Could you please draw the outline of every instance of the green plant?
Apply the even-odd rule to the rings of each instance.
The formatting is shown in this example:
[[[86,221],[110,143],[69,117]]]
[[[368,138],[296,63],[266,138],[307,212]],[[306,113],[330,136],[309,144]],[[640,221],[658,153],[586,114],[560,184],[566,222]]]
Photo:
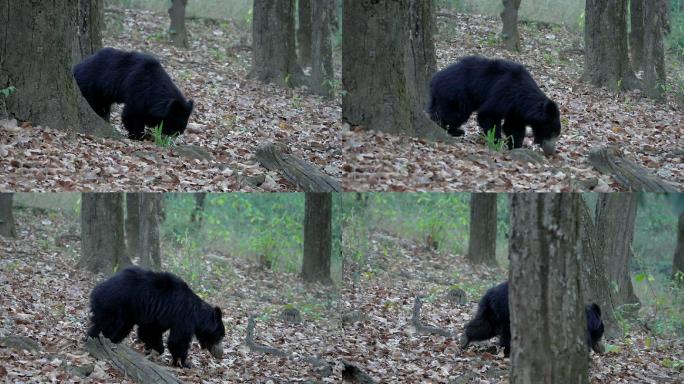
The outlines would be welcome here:
[[[2,89],[0,89],[0,95],[1,95],[6,98],[7,98],[11,95],[16,91],[16,88],[13,86],[9,86],[9,87]]]
[[[157,126],[147,130],[147,134],[152,138],[155,144],[161,147],[165,148],[173,145],[174,140],[178,137],[178,134],[170,135],[165,135],[163,132],[163,121]]]
[[[482,135],[485,141],[486,146],[492,150],[498,152],[502,152],[506,148],[509,142],[510,138],[496,138],[496,130],[494,126],[486,132],[486,133]]]

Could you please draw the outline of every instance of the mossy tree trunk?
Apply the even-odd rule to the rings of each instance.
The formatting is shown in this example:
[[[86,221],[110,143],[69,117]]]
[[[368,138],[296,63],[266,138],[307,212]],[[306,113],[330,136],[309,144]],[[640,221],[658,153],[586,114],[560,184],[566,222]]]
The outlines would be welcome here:
[[[78,132],[102,136],[117,136],[115,130],[92,111],[86,100],[82,97],[71,71],[75,53],[81,51],[80,42],[87,46],[86,39],[80,39],[78,33],[83,26],[82,3],[78,0],[68,0],[56,2],[47,2],[16,0],[0,0],[0,7],[0,57],[0,89],[13,85],[17,91],[7,99],[6,106],[8,115],[20,121],[29,121],[36,125],[42,125],[57,129],[75,128]]]
[[[177,47],[187,49],[189,45],[187,33],[187,29],[185,23],[186,8],[188,0],[172,0],[172,4],[168,11],[170,18],[170,23],[169,34],[172,44]]]
[[[630,57],[633,70],[638,71],[643,70],[644,50],[644,3],[651,0],[630,0],[630,21],[629,44]]]
[[[301,275],[304,281],[309,282],[319,282],[325,284],[331,284],[330,270],[332,247],[332,193],[327,193],[306,192],[305,197],[304,240],[304,255],[302,265]]]
[[[126,206],[125,225],[125,238],[127,249],[127,253],[130,259],[133,260],[140,255],[141,249],[140,226],[140,192],[125,193]]]
[[[81,258],[78,263],[80,268],[84,268],[94,273],[102,273],[109,275],[132,263],[126,253],[124,237],[123,193],[83,193],[81,207]]]
[[[666,73],[665,64],[665,37],[669,30],[668,2],[664,0],[649,0],[644,2],[643,7],[644,26],[643,31],[643,61],[642,66],[644,71],[643,80],[643,85],[645,96],[658,100],[663,100],[665,97]]]
[[[16,237],[16,231],[14,222],[13,211],[12,213],[13,193],[0,193],[0,236],[8,238],[12,238]]]
[[[295,22],[294,18],[295,0],[254,0],[253,11],[253,60],[250,76],[265,83],[273,83],[285,86],[296,86],[308,84],[307,79],[298,63],[295,46]]]
[[[406,0],[389,0],[367,1],[345,0],[343,23],[343,57],[342,80],[345,92],[342,108],[343,120],[355,127],[393,133],[399,133],[434,139],[447,139],[446,133],[433,123],[424,112],[427,102],[427,86],[435,65],[434,44],[432,40],[433,6],[432,1]]]
[[[511,351],[511,383],[588,383],[588,363],[586,341],[586,317],[580,282],[581,245],[579,235],[579,200],[581,196],[577,194],[513,194],[511,204],[510,265],[510,287],[509,296],[512,338]]]
[[[157,270],[161,269],[160,230],[162,194],[143,192],[139,193],[140,201],[139,205],[140,211],[140,223],[139,227],[140,233],[140,246],[139,261],[140,265],[146,268]]]
[[[310,27],[311,31],[311,50],[310,54],[311,70],[311,88],[314,93],[328,97],[332,97],[334,90],[334,78],[332,40],[333,32],[336,27],[336,2],[331,0],[326,1],[314,1],[311,5],[311,23]]]
[[[518,13],[521,2],[521,0],[503,0],[503,10],[500,16],[503,24],[501,36],[505,48],[511,51],[517,52],[521,51],[520,37],[518,29]]]
[[[312,10],[318,3],[319,6],[334,5],[334,1],[330,0],[320,1],[302,0],[298,0],[298,8],[297,44],[299,55],[299,62],[302,67],[308,67],[312,65],[313,23],[312,19],[313,15]]]
[[[472,264],[481,264],[496,265],[496,245],[497,223],[497,194],[493,193],[471,193],[470,210],[470,231],[469,244],[467,258]]]
[[[103,0],[79,0],[78,29],[78,38],[74,47],[77,48],[71,63],[75,64],[94,53],[98,50],[102,48],[102,32],[104,28],[104,7]]]
[[[673,278],[678,280],[684,282],[684,211],[679,216],[678,225],[678,229],[677,244],[673,259],[673,265],[672,274]]]
[[[627,0],[587,0],[585,11],[585,65],[583,79],[598,87],[604,87],[617,91],[641,88],[641,84],[633,72],[628,55],[627,18]]]

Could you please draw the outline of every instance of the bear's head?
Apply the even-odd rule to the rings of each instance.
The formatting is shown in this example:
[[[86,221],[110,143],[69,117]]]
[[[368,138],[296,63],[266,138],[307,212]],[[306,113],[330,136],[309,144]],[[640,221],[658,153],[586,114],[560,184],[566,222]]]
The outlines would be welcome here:
[[[586,312],[588,335],[588,346],[597,353],[602,353],[606,350],[601,340],[604,333],[604,325],[601,318],[601,312],[600,308],[597,304],[593,303],[586,306]]]
[[[222,320],[222,313],[219,307],[212,307],[206,304],[202,310],[204,313],[199,324],[196,325],[195,335],[202,348],[208,350],[215,358],[221,358],[223,354],[223,346],[222,342],[225,335],[225,327]]]
[[[193,110],[194,104],[193,100],[186,101],[182,99],[172,99],[167,104],[165,108],[165,112],[162,119],[163,124],[162,129],[162,134],[169,136],[182,134],[187,126],[189,118]]]
[[[536,117],[530,125],[533,131],[534,138],[534,142],[542,147],[543,150],[546,155],[551,155],[555,153],[555,145],[561,131],[560,114],[559,109],[555,102],[547,99],[543,104],[540,111],[536,112]]]

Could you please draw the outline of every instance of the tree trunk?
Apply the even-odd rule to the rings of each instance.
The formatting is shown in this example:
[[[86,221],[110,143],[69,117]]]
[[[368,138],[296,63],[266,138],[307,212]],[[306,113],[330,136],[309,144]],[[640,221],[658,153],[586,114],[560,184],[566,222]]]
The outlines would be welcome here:
[[[195,201],[195,205],[193,210],[191,214],[190,221],[192,225],[194,225],[196,231],[200,230],[203,222],[206,199],[206,193],[203,192],[193,193],[193,196]]]
[[[497,194],[493,193],[472,193],[470,205],[470,230],[469,245],[467,257],[470,262],[474,264],[481,264],[496,265],[496,245],[497,223]]]
[[[304,0],[298,0],[298,17],[297,40],[297,45],[299,52],[299,62],[302,67],[307,67],[312,65],[312,48],[313,38],[312,34],[313,30],[313,15],[312,10],[316,5],[318,3],[322,3],[318,6],[334,6],[334,1],[330,0],[322,1],[318,1]]]
[[[311,72],[311,87],[313,92],[320,95],[328,97],[333,96],[334,88],[334,79],[333,58],[332,41],[333,31],[336,25],[335,8],[336,2],[331,0],[323,1],[318,0],[312,3],[310,11],[311,15],[310,36],[311,52],[309,61],[312,67]],[[300,7],[304,1],[300,0]],[[304,49],[300,45],[300,52]],[[300,57],[300,61],[305,60]]]
[[[663,100],[665,96],[666,75],[665,64],[665,36],[669,30],[668,2],[664,0],[650,0],[644,2],[643,7],[644,26],[643,31],[643,45],[644,55],[642,64],[644,71],[643,82],[644,92],[646,96],[657,100]]]
[[[586,304],[593,303],[598,304],[601,309],[606,338],[613,338],[621,335],[621,329],[616,320],[614,312],[616,308],[614,296],[614,291],[611,286],[607,272],[603,251],[599,246],[597,239],[597,229],[592,217],[591,211],[583,199],[580,203],[580,210],[581,230],[580,234],[582,245],[582,289]]]
[[[644,52],[644,6],[645,0],[630,0],[630,23],[631,29],[629,33],[629,47],[632,67],[634,71],[639,71],[643,69]]]
[[[684,282],[684,211],[679,216],[678,225],[678,229],[677,244],[673,259],[673,265],[672,276],[679,281]],[[679,278],[677,274],[681,274]]]
[[[520,38],[518,28],[518,11],[522,0],[503,0],[503,6],[504,8],[500,16],[501,16],[503,25],[502,30],[502,38],[505,48],[511,51],[520,52],[521,50]]]
[[[16,237],[16,232],[13,215],[12,209],[13,193],[0,193],[0,236],[8,238],[12,238]]]
[[[423,111],[427,103],[429,76],[435,67],[434,44],[432,40],[432,23],[433,5],[431,1],[409,0],[389,0],[367,1],[345,0],[343,23],[343,57],[342,80],[346,92],[343,98],[343,120],[352,126],[392,133],[399,133],[434,139],[447,139],[446,133],[433,123]]]
[[[20,121],[29,121],[36,125],[42,125],[57,129],[73,128],[82,133],[104,136],[116,136],[115,130],[95,113],[82,96],[71,71],[75,54],[81,48],[76,45],[87,40],[78,38],[78,32],[82,25],[79,21],[80,5],[79,0],[68,0],[56,2],[47,2],[16,0],[0,0],[0,25],[5,25],[0,30],[0,88],[14,86],[17,91],[6,100],[7,113],[12,117]]]
[[[109,275],[132,263],[126,254],[124,238],[123,193],[82,193],[81,218],[81,258],[79,262],[79,267],[84,268],[94,273],[102,273]]]
[[[125,228],[125,236],[127,248],[127,254],[130,259],[133,260],[140,255],[141,250],[140,225],[141,220],[140,217],[140,192],[135,192],[133,193],[126,193],[126,205]]]
[[[159,228],[162,196],[160,193],[151,193],[144,192],[139,193],[140,199],[140,220],[139,231],[140,243],[139,264],[145,268],[157,270],[161,269],[160,238]]]
[[[630,274],[630,264],[632,257],[632,243],[637,206],[637,193],[607,193],[599,195],[596,207],[596,236],[598,247],[603,255],[609,281],[614,294],[614,306],[619,307],[625,304],[640,304],[634,292]]]
[[[78,29],[78,37],[77,41],[74,45],[74,55],[72,59],[72,64],[76,64],[97,51],[102,48],[102,31],[104,27],[104,7],[103,0],[79,0]]]
[[[577,194],[513,194],[511,205],[510,266],[510,288],[509,295],[512,338],[511,355],[511,383],[588,383],[588,364],[586,340],[586,317],[580,282],[581,245],[579,239],[579,200],[581,196]]]
[[[307,84],[307,80],[297,61],[295,46],[294,0],[254,0],[253,11],[253,61],[250,76],[265,83],[273,83],[285,86],[296,86]]]
[[[301,274],[304,281],[309,282],[320,282],[324,284],[331,284],[330,271],[330,266],[332,247],[332,197],[331,193],[322,193],[306,192],[305,197],[304,240],[304,254]]]
[[[583,79],[598,87],[604,86],[609,89],[617,91],[640,88],[640,84],[631,67],[628,56],[627,29],[627,0],[587,0],[585,12],[586,17],[585,28],[585,66]]]
[[[172,0],[172,4],[168,11],[170,18],[170,26],[169,31],[170,39],[175,47],[187,49],[189,46],[185,21],[186,8],[188,0]]]

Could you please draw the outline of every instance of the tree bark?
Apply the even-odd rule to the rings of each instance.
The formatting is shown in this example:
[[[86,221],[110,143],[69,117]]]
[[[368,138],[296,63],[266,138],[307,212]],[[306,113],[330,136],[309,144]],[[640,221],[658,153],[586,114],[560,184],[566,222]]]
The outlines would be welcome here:
[[[316,94],[332,98],[334,90],[334,78],[332,40],[333,32],[336,23],[335,10],[336,1],[329,0],[327,1],[315,1],[311,4],[310,15],[311,13],[310,38],[311,49],[309,61],[311,65],[311,89]],[[300,45],[300,52],[304,49]],[[300,6],[304,1],[300,0]],[[304,59],[300,57],[302,63]]]
[[[684,211],[679,216],[678,225],[678,229],[677,244],[673,259],[673,265],[672,276],[680,281],[684,282]],[[678,273],[682,274],[678,279]]]
[[[126,253],[124,238],[123,193],[83,193],[81,209],[81,258],[78,263],[79,267],[84,268],[94,273],[103,273],[108,275],[132,263]]]
[[[193,193],[193,196],[195,201],[195,205],[193,210],[191,214],[190,221],[194,226],[196,231],[200,230],[203,222],[206,199],[206,193],[203,192]]]
[[[496,245],[497,223],[497,194],[491,193],[472,193],[470,205],[470,230],[469,245],[467,259],[474,264],[481,264],[496,265]]]
[[[125,230],[125,237],[128,257],[132,260],[139,256],[141,251],[140,224],[141,221],[140,216],[140,192],[135,192],[131,193],[126,193],[125,197],[126,201]]]
[[[325,284],[331,284],[330,269],[332,246],[332,193],[322,193],[306,192],[305,198],[304,239],[304,254],[301,274],[304,281],[309,282],[319,282]]]
[[[392,133],[399,133],[432,139],[448,140],[446,133],[431,121],[423,111],[427,103],[428,74],[435,66],[434,44],[432,40],[432,23],[433,5],[431,1],[409,0],[389,0],[367,1],[345,0],[343,23],[343,59],[342,78],[344,89],[342,112],[343,120],[355,127]]]
[[[253,11],[253,61],[250,76],[265,83],[274,83],[283,86],[295,86],[304,85],[309,83],[297,61],[295,45],[295,39],[294,0],[254,0]]]
[[[78,0],[68,0],[56,2],[47,2],[16,0],[0,1],[0,30],[0,88],[14,86],[17,91],[6,100],[7,113],[12,117],[20,121],[29,121],[36,125],[43,125],[58,129],[72,128],[82,133],[104,136],[118,136],[113,128],[97,115],[82,96],[71,71],[75,52],[80,51],[79,42],[88,40],[78,36],[79,29],[83,27],[79,15],[82,9]]]
[[[590,210],[586,202],[582,199],[580,202],[580,215],[581,229],[580,236],[582,244],[582,289],[586,304],[591,303],[597,303],[601,309],[602,315],[602,319],[605,329],[605,336],[608,338],[618,337],[621,333],[621,329],[616,320],[614,312],[616,308],[614,296],[614,291],[611,287],[602,250],[597,240],[597,229]]]
[[[609,281],[614,294],[614,306],[619,307],[625,304],[640,304],[634,292],[630,274],[630,263],[633,255],[631,245],[633,237],[637,206],[637,195],[633,193],[607,193],[599,195],[596,207],[596,236],[598,247],[603,255]]]
[[[632,70],[628,56],[627,29],[627,0],[587,0],[585,11],[586,18],[585,27],[585,59],[584,80],[598,87],[604,87],[616,91],[640,88],[640,83]]]
[[[586,341],[586,317],[580,282],[581,245],[579,239],[579,228],[578,211],[580,195],[576,194],[513,194],[511,204],[510,267],[510,310],[512,338],[511,355],[511,383],[588,383],[588,363]]]
[[[329,0],[323,1],[318,1],[304,0],[298,0],[298,17],[297,40],[297,45],[299,52],[299,62],[302,67],[307,67],[312,65],[313,22],[312,18],[314,17],[312,12],[317,3],[324,6],[334,6],[334,1]]]
[[[643,69],[644,52],[644,6],[645,0],[630,0],[630,19],[629,46],[632,67],[634,71],[639,71]]]
[[[0,193],[0,236],[8,238],[12,238],[16,237],[16,232],[13,215],[12,209],[13,195],[12,193]]]
[[[161,269],[160,235],[159,228],[162,199],[162,194],[158,193],[150,193],[144,192],[139,194],[140,198],[140,220],[139,231],[140,243],[139,264],[144,267],[150,269],[157,270]]]
[[[643,82],[644,92],[647,97],[662,101],[665,97],[666,74],[665,65],[665,36],[669,30],[668,2],[664,0],[650,0],[643,3],[643,15],[644,19],[643,32],[643,61],[642,65],[644,70]]]
[[[188,0],[172,0],[172,5],[168,12],[170,16],[170,23],[169,34],[173,45],[179,48],[187,49],[189,46],[185,21],[186,8]]]
[[[104,28],[104,7],[103,0],[79,0],[78,29],[78,37],[77,41],[74,45],[75,49],[71,64],[76,64],[85,58],[91,55],[102,48],[102,31]]]
[[[518,29],[518,13],[521,2],[521,0],[503,0],[503,6],[504,8],[500,16],[501,16],[503,25],[502,30],[502,38],[505,48],[510,51],[519,52],[521,51],[520,37]]]

